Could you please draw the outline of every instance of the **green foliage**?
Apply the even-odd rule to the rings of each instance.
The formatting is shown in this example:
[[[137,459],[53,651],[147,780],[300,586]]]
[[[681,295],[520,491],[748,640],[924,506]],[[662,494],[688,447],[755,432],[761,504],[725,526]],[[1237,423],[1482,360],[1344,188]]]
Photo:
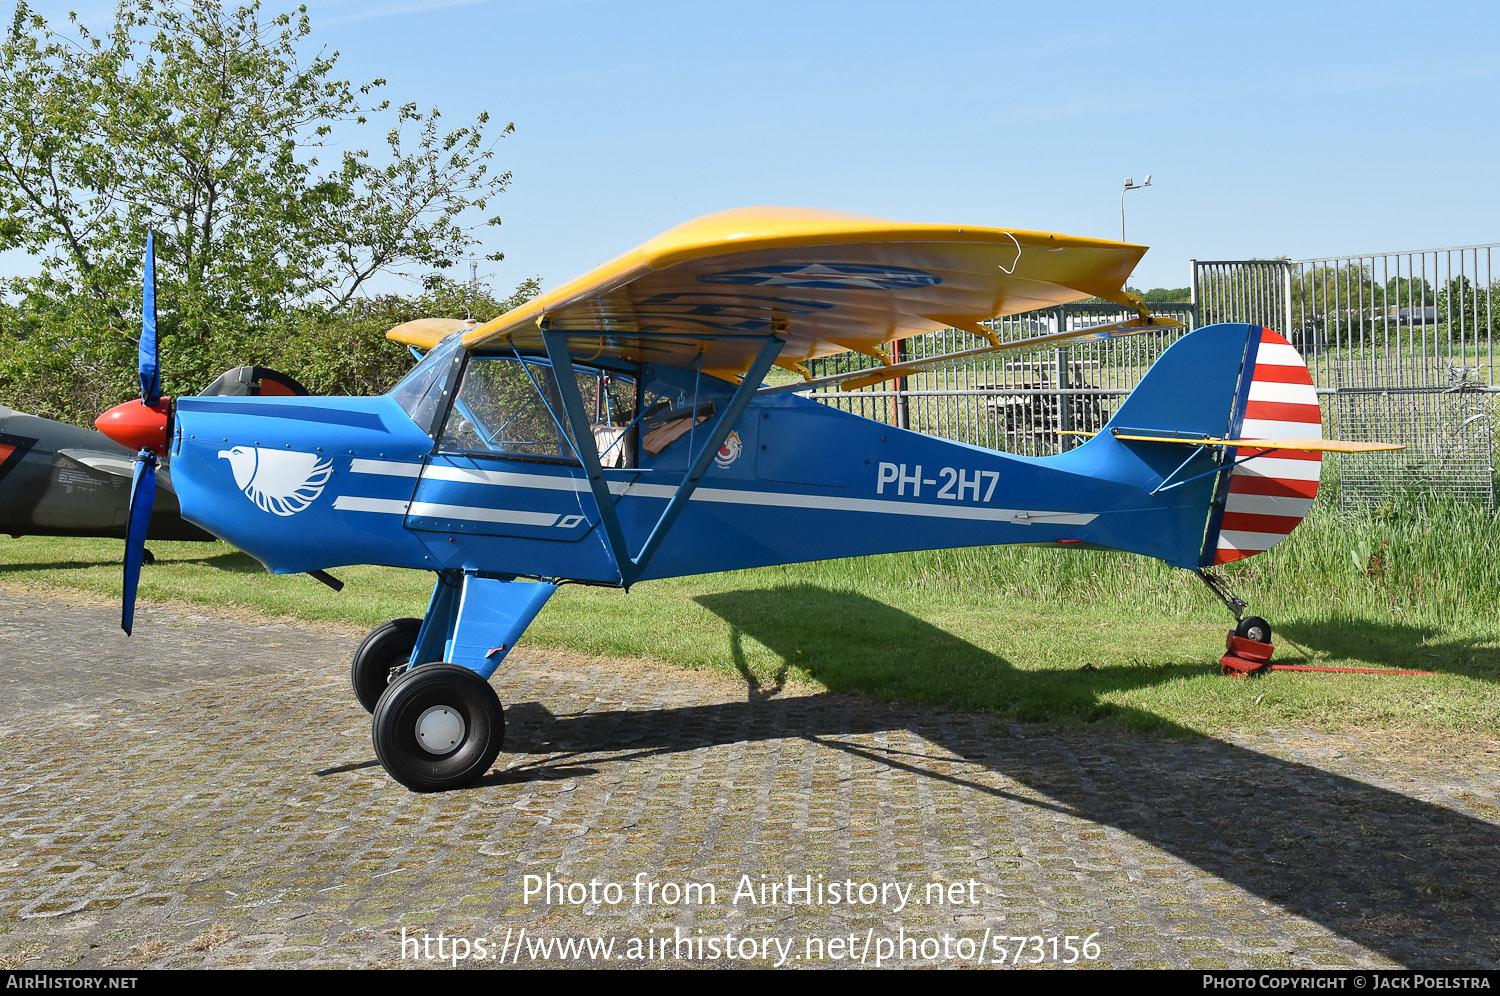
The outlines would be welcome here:
[[[1191,288],[1154,288],[1144,291],[1138,288],[1127,284],[1123,289],[1128,293],[1139,297],[1148,304],[1178,304],[1191,302]],[[1082,303],[1119,306],[1100,297],[1086,298]]]
[[[284,370],[296,377],[314,393],[364,395],[385,392],[409,369],[413,361],[407,347],[384,338],[386,330],[396,325],[423,317],[466,317],[482,321],[498,316],[532,298],[540,288],[537,279],[526,280],[509,298],[496,298],[483,285],[475,291],[467,284],[436,278],[422,295],[411,297],[388,295],[353,300],[342,310],[308,309],[287,316],[282,330],[262,340],[266,358],[252,360]]]
[[[60,306],[38,307],[32,298],[17,306],[0,310],[0,403],[37,415],[85,425],[106,408],[139,390],[134,385],[136,343],[120,335],[98,335],[88,318],[72,314]]]
[[[1500,333],[1500,294],[1500,281],[1492,282],[1488,287],[1476,285],[1467,275],[1461,274],[1445,282],[1437,292],[1434,302],[1439,310],[1440,320],[1446,324],[1455,338],[1470,340],[1486,334]]]
[[[55,30],[21,1],[0,44],[0,249],[26,249],[40,265],[39,275],[9,281],[13,304],[0,313],[0,400],[75,419],[129,395],[133,381],[131,354],[139,326],[141,256],[148,228],[157,233],[157,289],[165,388],[171,393],[196,390],[228,366],[302,355],[288,344],[327,332],[334,341],[309,347],[313,382],[352,390],[387,379],[392,364],[383,358],[366,370],[371,348],[351,339],[404,306],[358,297],[373,276],[408,266],[442,271],[470,252],[478,224],[496,224],[488,203],[509,184],[510,174],[490,169],[497,138],[487,114],[451,131],[438,128],[439,113],[373,99],[383,79],[357,86],[334,75],[337,52],[303,56],[312,29],[305,9],[267,16],[256,1],[230,9],[212,0],[130,0],[119,5],[112,28],[96,35],[74,18],[67,34]],[[355,146],[361,127],[374,127],[376,118],[390,119],[379,156]],[[322,159],[336,143],[347,150]]]
[[[1331,487],[1302,524],[1271,552],[1226,566],[1230,586],[1269,615],[1316,614],[1331,603],[1341,611],[1429,626],[1465,626],[1487,617],[1500,599],[1500,562],[1486,555],[1497,527],[1494,515],[1481,506],[1415,493],[1397,498],[1379,509],[1341,512]],[[918,584],[927,590],[985,591],[998,600],[1023,599],[1046,603],[1075,601],[1165,616],[1214,612],[1213,603],[1185,595],[1202,586],[1190,575],[1153,560],[1117,553],[1004,547],[937,551],[911,555],[902,571],[883,577],[882,585]],[[837,565],[850,572],[867,570],[863,561],[838,561],[824,567],[825,574]]]
[[[168,363],[167,393],[178,394],[197,392],[225,369],[254,363],[288,372],[317,394],[356,395],[385,392],[414,362],[406,347],[385,338],[387,329],[422,317],[492,318],[522,304],[539,292],[538,279],[527,279],[509,297],[497,298],[486,288],[434,277],[423,295],[405,297],[390,295],[355,299],[339,310],[313,304],[285,312],[255,326],[229,324],[213,329],[190,358]],[[35,311],[28,302],[18,306],[0,305],[0,402],[31,413],[78,424],[89,424],[99,412],[135,395],[135,343],[123,336],[97,336],[84,315],[59,308]],[[175,342],[167,341],[162,352],[164,359],[174,358]]]

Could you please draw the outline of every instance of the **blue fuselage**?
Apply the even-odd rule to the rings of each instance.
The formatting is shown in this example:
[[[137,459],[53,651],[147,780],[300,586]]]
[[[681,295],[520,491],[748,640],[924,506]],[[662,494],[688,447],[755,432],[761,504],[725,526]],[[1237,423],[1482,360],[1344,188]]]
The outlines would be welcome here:
[[[1197,563],[1213,476],[1155,497],[1147,494],[1169,469],[1105,438],[1050,459],[1018,457],[894,428],[784,393],[753,400],[641,578],[664,577],[875,553],[1016,543],[1082,543],[1147,554],[1186,567]],[[282,574],[364,563],[435,570],[450,569],[615,583],[622,579],[604,537],[585,473],[577,463],[463,450],[446,451],[390,396],[369,398],[185,399],[178,407],[172,471],[184,515]],[[605,470],[627,542],[638,551],[682,479],[698,428],[633,467]],[[714,381],[713,391],[726,395],[733,386]]]

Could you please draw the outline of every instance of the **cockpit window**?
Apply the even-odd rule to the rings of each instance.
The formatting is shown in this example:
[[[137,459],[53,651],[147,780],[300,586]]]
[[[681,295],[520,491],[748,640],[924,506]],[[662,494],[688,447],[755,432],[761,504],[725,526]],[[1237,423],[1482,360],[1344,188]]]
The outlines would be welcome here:
[[[390,395],[405,410],[415,423],[430,435],[435,434],[435,424],[442,410],[446,394],[445,389],[454,366],[463,360],[462,332],[456,332],[445,338],[432,350],[391,390]]]
[[[540,458],[576,459],[571,439],[559,427],[567,421],[553,368],[543,361],[511,357],[472,355],[439,440],[439,448],[446,451],[481,452]],[[633,466],[633,439],[625,439],[635,404],[635,378],[581,367],[574,369],[580,392],[604,466]]]

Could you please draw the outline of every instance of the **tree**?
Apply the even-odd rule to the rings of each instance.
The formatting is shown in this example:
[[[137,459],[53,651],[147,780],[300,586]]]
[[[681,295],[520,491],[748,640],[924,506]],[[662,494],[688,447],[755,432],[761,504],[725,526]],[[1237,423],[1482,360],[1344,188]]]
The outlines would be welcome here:
[[[119,4],[111,30],[96,35],[72,18],[72,35],[57,34],[21,0],[0,48],[0,249],[24,248],[38,260],[40,275],[11,281],[24,334],[43,334],[51,325],[36,316],[67,313],[76,339],[82,329],[111,330],[127,354],[135,331],[141,256],[147,228],[157,231],[158,295],[168,387],[197,387],[265,324],[298,307],[347,308],[374,275],[408,266],[442,270],[472,252],[478,220],[509,183],[510,174],[490,168],[496,142],[513,127],[493,131],[486,113],[459,129],[441,131],[438,112],[373,99],[383,79],[357,86],[334,75],[338,52],[303,55],[311,29],[306,9],[266,17],[257,0],[230,10],[211,0],[128,0]],[[394,116],[380,157],[358,148],[321,161],[332,140],[387,113]]]
[[[1403,277],[1391,277],[1386,283],[1384,290],[1386,307],[1406,309],[1429,306],[1433,305],[1434,297],[1432,287],[1425,278],[1413,276]]]
[[[1383,302],[1383,292],[1372,276],[1370,267],[1361,262],[1347,262],[1340,264],[1318,264],[1310,267],[1292,266],[1290,283],[1292,323],[1306,342],[1350,345],[1360,342],[1373,333],[1373,327]]]
[[[1495,295],[1500,286],[1495,283],[1485,286],[1476,284],[1468,275],[1460,273],[1446,281],[1437,293],[1437,302],[1442,320],[1447,326],[1447,334],[1455,339],[1474,339],[1486,333],[1493,333],[1495,327],[1500,325],[1500,316],[1494,312]]]
[[[373,394],[388,390],[412,366],[412,357],[405,346],[386,340],[383,334],[392,327],[419,318],[435,316],[472,318],[475,322],[484,322],[523,304],[540,290],[537,280],[525,280],[509,298],[496,298],[486,286],[435,278],[420,296],[379,295],[359,298],[332,315],[317,307],[286,316],[284,332],[276,337],[275,352],[267,355],[264,362],[292,372],[315,394]]]

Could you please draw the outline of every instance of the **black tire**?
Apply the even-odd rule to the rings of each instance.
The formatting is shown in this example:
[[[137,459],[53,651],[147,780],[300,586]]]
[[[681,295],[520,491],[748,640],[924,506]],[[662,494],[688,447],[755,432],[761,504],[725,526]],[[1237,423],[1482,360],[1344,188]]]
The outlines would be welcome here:
[[[1265,619],[1257,616],[1250,616],[1244,618],[1237,626],[1234,632],[1237,636],[1261,643],[1270,643],[1272,635],[1271,626]]]
[[[446,791],[472,783],[489,770],[504,743],[504,719],[501,704],[487,680],[468,668],[446,663],[434,663],[413,668],[384,690],[374,711],[373,740],[377,757],[390,776],[414,792]]]
[[[403,618],[394,620],[377,627],[368,634],[357,650],[351,666],[351,683],[357,699],[367,712],[373,713],[378,699],[393,679],[393,671],[408,665],[422,623],[421,619]]]

